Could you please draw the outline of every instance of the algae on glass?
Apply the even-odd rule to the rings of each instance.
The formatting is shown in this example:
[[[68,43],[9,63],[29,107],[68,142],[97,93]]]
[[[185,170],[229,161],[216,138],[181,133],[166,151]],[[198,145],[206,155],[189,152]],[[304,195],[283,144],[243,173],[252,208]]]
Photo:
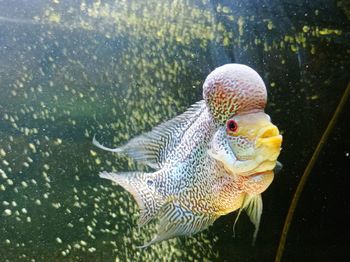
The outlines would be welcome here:
[[[345,1],[315,1],[304,6],[302,1],[271,1],[268,5],[259,1],[211,1],[207,0],[93,1],[46,0],[30,1],[20,0],[10,1],[0,0],[0,246],[0,260],[5,261],[66,261],[187,260],[230,260],[245,261],[260,258],[272,261],[292,191],[302,172],[305,162],[318,138],[319,126],[326,123],[348,78],[349,47],[345,38],[349,35],[348,8]],[[139,232],[135,227],[138,216],[136,204],[124,190],[100,179],[97,174],[106,169],[113,171],[146,169],[129,159],[97,150],[91,142],[95,133],[101,141],[109,141],[109,145],[122,145],[128,140],[177,115],[201,98],[203,80],[215,67],[232,62],[250,65],[261,75],[269,91],[269,99],[266,111],[278,126],[288,147],[281,160],[285,167],[275,180],[264,197],[265,208],[258,237],[254,248],[250,244],[253,228],[246,217],[237,223],[235,238],[231,230],[236,215],[223,216],[209,229],[192,237],[178,238],[141,250],[136,247],[155,233],[154,224]]]

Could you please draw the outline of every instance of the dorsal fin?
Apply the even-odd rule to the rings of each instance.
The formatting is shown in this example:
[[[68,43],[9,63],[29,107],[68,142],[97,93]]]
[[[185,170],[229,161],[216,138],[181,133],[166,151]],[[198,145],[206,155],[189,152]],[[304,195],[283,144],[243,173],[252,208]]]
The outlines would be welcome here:
[[[93,141],[94,145],[104,150],[125,154],[139,162],[156,169],[160,169],[176,147],[178,146],[186,130],[191,126],[204,110],[206,106],[204,100],[202,100],[194,104],[186,111],[180,115],[155,127],[151,131],[131,139],[127,144],[118,148],[108,148],[102,145],[95,139]]]

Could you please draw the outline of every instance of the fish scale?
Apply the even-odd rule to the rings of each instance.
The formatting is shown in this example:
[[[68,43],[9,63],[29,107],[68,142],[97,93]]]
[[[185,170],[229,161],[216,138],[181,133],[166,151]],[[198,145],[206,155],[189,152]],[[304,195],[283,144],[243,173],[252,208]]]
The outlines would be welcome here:
[[[277,133],[278,129],[270,123],[270,118],[262,112],[266,102],[266,88],[259,75],[249,67],[237,64],[228,64],[214,70],[207,78],[203,86],[203,95],[204,99],[191,106],[186,112],[156,127],[151,131],[132,139],[123,146],[111,149],[102,145],[94,138],[93,143],[102,149],[126,155],[154,169],[154,173],[130,172],[115,173],[101,172],[100,177],[112,180],[123,187],[133,195],[140,209],[139,226],[143,226],[153,219],[158,218],[158,234],[143,247],[177,236],[194,234],[208,227],[219,217],[236,210],[245,210],[256,228],[254,235],[255,240],[262,211],[261,194],[273,180],[273,171],[269,169],[259,173],[254,171],[264,164],[264,158],[271,160],[273,155],[275,161],[266,166],[270,168],[274,166],[280,150],[281,137]],[[242,117],[236,120],[252,126],[248,137],[243,135],[237,136],[231,132],[227,133],[225,126],[226,121],[235,121],[236,116]],[[251,133],[258,134],[263,127],[275,137],[259,140],[259,148],[253,148],[256,143],[250,140]],[[244,170],[251,166],[256,168],[248,171]],[[241,165],[245,172],[239,172]],[[251,113],[253,121],[249,121]],[[251,132],[255,127],[257,132]],[[257,151],[261,155],[254,155]],[[238,156],[243,159],[239,161]]]

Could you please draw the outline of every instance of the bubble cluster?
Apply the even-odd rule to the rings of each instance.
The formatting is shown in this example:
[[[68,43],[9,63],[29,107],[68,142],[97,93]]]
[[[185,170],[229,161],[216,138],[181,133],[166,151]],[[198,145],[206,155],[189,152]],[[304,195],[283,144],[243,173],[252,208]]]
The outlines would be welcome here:
[[[129,1],[73,1],[55,0],[43,1],[41,5],[25,1],[21,7],[16,1],[6,4],[0,3],[0,196],[0,261],[39,261],[50,260],[61,261],[110,260],[115,257],[117,261],[183,260],[188,261],[208,261],[218,257],[214,246],[218,239],[210,229],[193,237],[172,239],[144,250],[135,247],[150,239],[155,231],[152,225],[138,232],[136,223],[138,216],[136,204],[127,192],[97,177],[100,170],[127,170],[136,169],[136,164],[129,159],[100,151],[92,146],[92,138],[95,134],[110,146],[120,145],[135,135],[148,130],[153,126],[180,113],[191,104],[201,99],[202,85],[206,76],[218,63],[231,62],[227,55],[235,47],[244,52],[262,47],[265,53],[279,50],[297,53],[302,49],[312,54],[318,52],[313,42],[307,39],[314,37],[323,37],[327,41],[342,34],[340,29],[311,24],[302,24],[291,34],[280,34],[275,20],[261,19],[252,14],[221,4],[214,4],[210,1],[171,0]],[[268,38],[261,34],[247,36],[253,23],[270,33]],[[286,61],[276,54],[279,64],[283,65]]]

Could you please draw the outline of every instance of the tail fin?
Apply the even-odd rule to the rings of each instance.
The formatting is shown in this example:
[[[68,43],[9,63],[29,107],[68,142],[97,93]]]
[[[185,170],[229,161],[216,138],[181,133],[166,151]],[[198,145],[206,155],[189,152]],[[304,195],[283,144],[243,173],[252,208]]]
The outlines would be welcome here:
[[[113,181],[120,185],[126,190],[132,194],[138,205],[140,209],[140,217],[138,223],[140,227],[146,224],[157,215],[157,214],[164,202],[163,198],[159,194],[155,189],[155,185],[154,176],[140,172],[114,173],[102,172],[98,175],[102,178],[108,179]]]

